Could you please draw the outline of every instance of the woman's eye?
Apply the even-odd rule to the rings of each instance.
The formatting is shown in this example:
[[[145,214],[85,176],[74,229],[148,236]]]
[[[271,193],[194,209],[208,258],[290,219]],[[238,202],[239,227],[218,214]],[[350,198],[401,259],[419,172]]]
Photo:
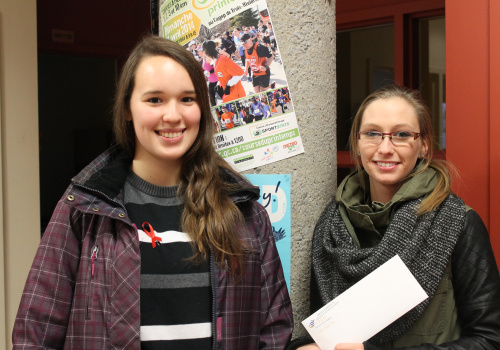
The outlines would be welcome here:
[[[195,102],[196,101],[194,97],[183,97],[181,101],[185,103]]]
[[[380,136],[380,132],[374,131],[368,131],[364,133],[367,137],[378,137]]]
[[[401,131],[393,133],[393,137],[402,138],[407,138],[412,136],[411,132],[405,131]]]
[[[155,104],[160,103],[161,101],[161,99],[156,97],[155,97],[148,99],[148,102]]]

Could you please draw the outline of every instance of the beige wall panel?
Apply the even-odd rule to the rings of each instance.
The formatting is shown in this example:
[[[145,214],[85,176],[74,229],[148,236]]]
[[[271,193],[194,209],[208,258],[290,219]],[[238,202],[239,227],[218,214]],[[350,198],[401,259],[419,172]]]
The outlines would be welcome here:
[[[1,171],[1,181],[0,196],[1,200],[0,255],[2,270],[0,274],[0,314],[2,327],[0,331],[0,348],[11,349],[11,336],[13,324],[27,275],[40,238],[38,156],[38,114],[36,0],[0,0],[0,61]]]

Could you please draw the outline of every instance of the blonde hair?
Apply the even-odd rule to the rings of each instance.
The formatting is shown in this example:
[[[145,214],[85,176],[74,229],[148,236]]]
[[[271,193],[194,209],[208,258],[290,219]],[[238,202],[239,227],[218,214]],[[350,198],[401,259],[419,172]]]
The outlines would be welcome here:
[[[395,85],[390,85],[381,88],[373,92],[365,98],[358,110],[354,118],[350,134],[350,149],[359,174],[361,174],[361,166],[360,161],[357,155],[358,143],[358,134],[362,121],[363,115],[367,107],[373,102],[380,99],[399,98],[404,100],[413,107],[416,113],[420,129],[420,136],[423,142],[427,147],[426,153],[420,161],[421,166],[418,171],[410,173],[407,178],[401,181],[405,181],[431,167],[436,171],[438,178],[436,186],[430,194],[422,201],[417,214],[421,215],[434,210],[439,206],[452,191],[451,186],[451,178],[457,175],[455,168],[449,163],[445,161],[433,159],[434,145],[432,125],[428,108],[418,91]]]

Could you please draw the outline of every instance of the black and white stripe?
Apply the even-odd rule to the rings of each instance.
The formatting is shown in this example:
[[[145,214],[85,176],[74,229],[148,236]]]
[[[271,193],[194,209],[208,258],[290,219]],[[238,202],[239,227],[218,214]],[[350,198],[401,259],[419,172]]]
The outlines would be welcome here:
[[[182,202],[176,195],[177,187],[159,187],[147,183],[131,172],[125,186],[125,203],[129,216],[137,227],[141,254],[141,326],[140,333],[142,349],[210,349],[212,343],[211,306],[211,295],[209,265],[207,261],[202,264],[195,264],[189,260],[193,254],[193,248],[189,235],[180,231],[180,221],[182,210]],[[152,239],[143,229],[143,222],[147,222],[153,227],[155,236],[161,238],[154,249],[152,245]]]

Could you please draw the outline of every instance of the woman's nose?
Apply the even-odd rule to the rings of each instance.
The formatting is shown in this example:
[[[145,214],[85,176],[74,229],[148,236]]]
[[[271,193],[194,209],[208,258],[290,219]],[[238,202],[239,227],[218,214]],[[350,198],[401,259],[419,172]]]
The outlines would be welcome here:
[[[389,135],[383,135],[383,139],[378,148],[378,152],[381,153],[392,153],[394,150],[394,146]]]
[[[164,122],[173,123],[175,123],[181,120],[181,115],[178,103],[174,102],[176,101],[171,101],[164,105],[162,118]]]

